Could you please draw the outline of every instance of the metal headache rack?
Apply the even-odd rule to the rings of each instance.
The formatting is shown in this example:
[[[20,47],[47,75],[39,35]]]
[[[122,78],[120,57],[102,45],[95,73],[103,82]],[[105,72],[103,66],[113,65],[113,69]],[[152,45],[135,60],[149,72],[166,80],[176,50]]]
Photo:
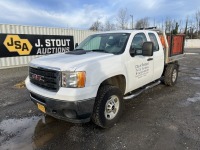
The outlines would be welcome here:
[[[183,34],[166,34],[165,32],[161,32],[157,34],[159,35],[159,36],[165,52],[164,55],[165,53],[165,63],[169,63],[175,61],[176,61],[183,58],[184,56],[184,51],[185,35]]]

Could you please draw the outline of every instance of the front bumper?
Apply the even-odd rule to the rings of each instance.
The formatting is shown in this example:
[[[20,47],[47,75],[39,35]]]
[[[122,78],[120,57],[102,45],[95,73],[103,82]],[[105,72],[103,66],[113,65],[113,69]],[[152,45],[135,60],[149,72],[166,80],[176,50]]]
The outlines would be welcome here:
[[[31,93],[37,93],[37,95],[40,95],[44,97],[48,97],[48,98],[57,100],[70,101],[74,102],[78,101],[85,100],[95,97],[96,97],[97,92],[99,87],[98,85],[93,86],[89,86],[82,88],[68,88],[60,87],[58,91],[56,92],[50,91],[40,87],[30,82],[30,80],[28,76],[25,81],[26,87]]]
[[[95,98],[91,98],[86,100],[72,101],[60,100],[48,98],[31,92],[30,94],[30,98],[37,106],[37,102],[38,103],[44,106],[47,114],[59,119],[65,120],[74,123],[80,123],[89,122],[93,111],[94,101],[95,103]]]

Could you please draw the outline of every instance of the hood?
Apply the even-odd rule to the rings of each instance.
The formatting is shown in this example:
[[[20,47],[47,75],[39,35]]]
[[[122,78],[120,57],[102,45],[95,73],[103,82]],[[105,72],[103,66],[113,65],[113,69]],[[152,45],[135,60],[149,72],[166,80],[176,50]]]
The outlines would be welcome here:
[[[88,62],[88,63],[91,61],[97,61],[110,57],[111,57],[115,54],[106,53],[96,52],[88,52],[80,55],[72,54],[63,54],[65,53],[59,54],[53,54],[48,56],[44,56],[39,58],[37,58],[31,61],[30,66],[33,65],[42,67],[55,68],[56,68],[62,71],[66,71],[67,70],[72,71],[76,70],[77,66],[79,67],[82,65],[83,65]]]

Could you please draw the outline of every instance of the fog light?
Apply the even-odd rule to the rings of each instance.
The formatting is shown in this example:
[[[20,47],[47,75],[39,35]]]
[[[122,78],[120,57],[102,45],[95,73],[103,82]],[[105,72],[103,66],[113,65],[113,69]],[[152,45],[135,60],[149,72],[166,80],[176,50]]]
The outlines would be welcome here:
[[[78,116],[77,115],[76,111],[67,109],[67,110],[64,109],[63,111],[64,115],[68,118],[74,119]]]

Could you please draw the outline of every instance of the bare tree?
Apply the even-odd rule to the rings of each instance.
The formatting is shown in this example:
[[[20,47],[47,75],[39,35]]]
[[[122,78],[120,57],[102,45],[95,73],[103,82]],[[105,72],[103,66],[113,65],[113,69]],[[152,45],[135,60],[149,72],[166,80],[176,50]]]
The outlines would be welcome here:
[[[181,18],[178,23],[180,28],[179,27],[179,31],[177,32],[181,33],[185,32],[181,29],[184,29],[182,28],[183,26],[183,22]]]
[[[127,29],[128,17],[127,13],[127,9],[126,8],[124,9],[120,9],[117,16],[116,21],[117,19],[117,25],[119,28],[120,29]]]
[[[167,33],[171,33],[171,32],[173,28],[173,23],[172,19],[168,18],[166,18],[165,23],[165,32]]]
[[[198,10],[195,14],[196,23],[196,27],[197,39],[200,31],[200,10]]]
[[[145,28],[149,27],[150,22],[149,24],[149,19],[150,18],[146,17],[144,18],[143,18],[137,21],[136,24],[136,28]]]
[[[188,33],[187,33],[190,39],[192,39],[196,38],[196,34],[195,36],[194,32],[196,28],[195,23],[193,19],[190,19],[188,22],[188,27],[189,25],[188,29]]]
[[[186,19],[185,29],[184,34],[187,34],[188,22],[188,16]]]
[[[116,28],[115,24],[111,23],[110,21],[106,21],[104,25],[104,30],[106,31],[115,30]]]
[[[89,30],[98,31],[102,30],[102,23],[98,20],[94,22],[89,29]]]

